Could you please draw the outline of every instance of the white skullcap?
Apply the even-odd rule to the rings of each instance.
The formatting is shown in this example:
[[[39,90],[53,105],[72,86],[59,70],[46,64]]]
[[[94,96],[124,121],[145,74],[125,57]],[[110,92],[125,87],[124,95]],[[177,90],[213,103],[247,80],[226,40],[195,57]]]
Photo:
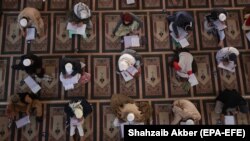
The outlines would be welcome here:
[[[127,116],[127,120],[130,122],[134,121],[135,117],[136,116],[132,113],[129,113]]]
[[[219,14],[219,20],[221,21],[225,21],[227,17],[226,16],[224,13],[220,13],[222,14]]]
[[[65,68],[66,72],[69,74],[71,74],[73,71],[73,65],[70,63],[66,63]]]
[[[121,56],[120,57],[118,61],[118,66],[120,71],[123,71],[128,69],[128,67],[134,65],[136,62],[135,58],[131,55],[129,54],[124,54]]]
[[[74,8],[74,12],[77,17],[81,19],[85,19],[89,17],[90,15],[88,11],[87,12],[88,8],[84,3],[80,2],[76,4],[75,4]]]
[[[26,66],[26,67],[31,65],[31,60],[29,59],[24,59],[23,61],[23,65]]]
[[[192,119],[188,119],[186,122],[186,125],[194,125],[195,124],[193,120]]]
[[[77,119],[78,119],[82,118],[83,114],[83,113],[82,109],[78,108],[75,108],[74,111],[74,113]]]
[[[26,27],[28,23],[28,22],[26,18],[22,18],[19,22],[22,27]]]

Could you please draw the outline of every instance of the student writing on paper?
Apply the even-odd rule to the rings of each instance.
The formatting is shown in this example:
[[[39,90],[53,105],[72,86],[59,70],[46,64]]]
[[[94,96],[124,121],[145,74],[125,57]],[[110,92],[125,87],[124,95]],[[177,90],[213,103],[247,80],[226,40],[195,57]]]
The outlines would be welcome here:
[[[66,85],[73,85],[79,82],[79,80],[83,83],[87,83],[90,79],[90,74],[84,71],[84,67],[86,66],[84,63],[80,62],[80,60],[69,58],[63,58],[60,64],[60,80],[65,88],[69,87]],[[75,87],[71,87],[68,89],[72,89]]]
[[[217,26],[220,26],[218,25],[226,27],[225,24],[225,23],[227,16],[227,11],[225,9],[221,8],[216,8],[218,9],[212,9],[210,14],[205,17],[205,26],[204,26],[206,31],[207,31],[208,34],[212,34],[217,37],[218,37],[218,46],[220,47],[224,47],[224,43],[225,35],[224,29],[225,28],[221,29]],[[221,24],[214,24],[215,22],[219,22]]]
[[[178,28],[182,28],[185,31],[191,31],[193,27],[193,24],[194,20],[192,16],[188,12],[184,11],[180,11],[176,12],[172,15],[167,15],[167,19],[170,26],[169,27],[170,31],[173,31],[176,36],[177,39],[178,37],[179,39],[180,35]]]
[[[138,76],[140,74],[141,70],[142,60],[140,55],[135,51],[131,49],[126,49],[121,53],[121,57],[120,55],[118,62],[118,66],[119,72],[117,73],[121,74],[119,73],[123,71],[128,71],[126,70],[132,66],[133,67],[135,68],[133,69],[137,69],[137,73],[133,75],[132,73],[133,76]]]
[[[214,111],[219,114],[221,114],[221,117],[224,117],[224,115],[233,115],[238,113],[239,112],[244,113],[248,113],[249,111],[249,107],[247,105],[247,101],[243,98],[239,92],[234,89],[233,90],[227,89],[226,89],[222,91],[221,90],[218,96],[215,98],[216,102]]]
[[[43,67],[42,60],[41,58],[31,53],[27,53],[29,54],[23,55],[21,56],[20,61],[17,65],[12,65],[12,69],[17,70],[22,70],[26,72],[27,74],[32,75],[36,75],[40,78],[43,78],[45,73],[45,71]]]
[[[133,119],[133,123],[142,123],[147,124],[149,123],[152,112],[152,108],[150,104],[146,102],[140,103],[135,103],[135,101],[131,98],[126,95],[122,94],[113,94],[111,98],[111,107],[112,111],[116,117],[117,117],[120,122],[128,122],[128,116],[133,114],[134,118]]]
[[[221,49],[216,53],[216,59],[218,64],[222,63],[226,68],[229,65],[230,61],[234,62],[235,65],[237,62],[237,56],[239,55],[239,51],[236,48],[232,47],[225,47]]]
[[[184,99],[179,99],[181,100],[176,100],[173,102],[172,109],[174,116],[174,118],[172,122],[171,120],[171,125],[179,125],[177,124],[186,125],[193,125],[199,121],[201,120],[201,115],[199,111],[198,111],[196,107],[191,101]]]
[[[187,82],[190,76],[194,76],[194,72],[195,74],[197,71],[197,65],[192,55],[193,54],[190,54],[188,49],[184,48],[180,48],[174,51],[175,52],[173,58],[172,62],[169,62],[173,65],[172,66],[176,72],[177,81],[178,80],[179,80],[183,82]],[[189,84],[191,82],[190,80]]]
[[[12,95],[6,109],[6,113],[9,118],[13,120],[15,116],[16,116],[20,113],[19,112],[27,113],[25,114],[30,115],[33,110],[31,109],[35,109],[36,116],[36,120],[38,121],[42,121],[42,104],[38,98],[37,95],[28,93],[20,93]]]
[[[72,24],[76,26],[83,26],[81,25],[85,24],[88,26],[85,28],[90,29],[94,26],[93,25],[91,19],[91,11],[87,5],[82,2],[78,2],[80,3],[75,4],[73,9],[69,12],[68,17],[68,21]]]
[[[129,34],[137,34],[139,33],[139,29],[142,28],[143,24],[141,20],[136,15],[132,13],[125,12],[121,14],[121,18],[117,24],[113,31],[113,35],[111,36],[116,36],[121,37],[125,36]]]
[[[19,13],[18,18],[18,24],[23,36],[25,37],[27,33],[26,32],[26,28],[33,27],[37,28],[36,29],[37,35],[39,37],[43,36],[44,32],[44,23],[40,13],[36,8],[28,7],[25,8]]]
[[[77,128],[79,134],[81,138],[81,141],[83,141],[84,132],[83,129],[83,124],[86,120],[87,116],[91,114],[93,110],[92,107],[89,102],[85,99],[75,99],[66,104],[64,108],[64,112],[65,112],[67,116],[66,125],[69,125],[70,127],[70,135],[72,141],[75,134],[75,129]]]

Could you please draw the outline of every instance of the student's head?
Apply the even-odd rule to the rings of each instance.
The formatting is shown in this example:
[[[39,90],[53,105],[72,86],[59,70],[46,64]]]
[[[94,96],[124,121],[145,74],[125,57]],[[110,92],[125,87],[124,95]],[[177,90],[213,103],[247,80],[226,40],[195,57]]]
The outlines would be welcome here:
[[[141,112],[138,107],[135,103],[129,103],[125,104],[119,107],[119,108],[121,112],[121,119],[123,119],[125,121],[140,121],[142,119],[142,115]]]
[[[90,14],[88,8],[87,10],[86,5],[81,2],[77,3],[74,7],[74,13],[77,17],[81,19],[85,19],[89,18]]]
[[[68,75],[71,75],[73,71],[73,64],[68,62],[68,63],[65,64],[65,70]]]
[[[20,100],[20,96],[19,98],[18,94],[15,94],[11,96],[11,102],[14,104],[18,103]]]
[[[22,25],[20,26],[24,28],[28,26],[28,18],[24,17],[23,17],[19,20],[19,24]]]
[[[77,119],[81,119],[83,116],[83,108],[81,104],[81,101],[76,101],[78,102],[73,102],[69,103],[69,105],[71,108],[74,114]]]
[[[22,61],[24,62],[22,62],[25,67],[29,67],[32,63],[32,60],[27,58]]]
[[[235,63],[236,63],[237,59],[237,58],[236,54],[232,53],[229,54],[229,55],[224,58],[223,58],[222,62],[224,66],[227,66],[231,60],[232,61]]]
[[[223,22],[225,21],[227,17],[226,18],[226,14],[222,13],[220,13],[218,18],[219,18],[220,21]]]
[[[129,25],[133,23],[133,17],[130,15],[132,14],[130,14],[126,12],[127,13],[123,13],[121,16],[121,20],[122,19],[124,25]]]

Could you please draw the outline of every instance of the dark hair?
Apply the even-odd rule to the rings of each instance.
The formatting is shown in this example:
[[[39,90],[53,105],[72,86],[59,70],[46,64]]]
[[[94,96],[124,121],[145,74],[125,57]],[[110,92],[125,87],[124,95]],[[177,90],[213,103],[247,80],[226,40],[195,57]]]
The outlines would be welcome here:
[[[235,53],[232,53],[228,55],[228,60],[236,62],[237,58],[237,57]]]

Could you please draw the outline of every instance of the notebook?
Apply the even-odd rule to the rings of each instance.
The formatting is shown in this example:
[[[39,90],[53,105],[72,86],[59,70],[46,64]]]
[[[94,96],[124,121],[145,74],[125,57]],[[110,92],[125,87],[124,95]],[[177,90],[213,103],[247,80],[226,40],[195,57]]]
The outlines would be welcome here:
[[[132,80],[133,79],[133,75],[132,77],[127,71],[122,71],[121,73],[123,77],[126,82]]]
[[[134,66],[130,66],[126,71],[129,72],[133,77],[138,71]]]
[[[134,47],[140,47],[140,39],[138,35],[134,35],[130,36],[124,36],[124,44],[125,48]]]
[[[33,93],[37,93],[41,88],[39,84],[38,86],[38,84],[31,76],[27,76],[24,80],[24,81],[31,90]]]
[[[30,121],[29,116],[26,116],[20,119],[15,122],[16,123],[16,127],[19,128],[20,128],[30,123]]]
[[[33,27],[31,28],[27,28],[26,31],[27,35],[26,33],[26,40],[34,40],[35,38],[36,33],[36,29]]]
[[[235,66],[236,66],[233,61],[230,61],[228,65],[226,66],[223,65],[223,62],[220,62],[218,66],[220,68],[227,70],[231,72],[235,72]]]

